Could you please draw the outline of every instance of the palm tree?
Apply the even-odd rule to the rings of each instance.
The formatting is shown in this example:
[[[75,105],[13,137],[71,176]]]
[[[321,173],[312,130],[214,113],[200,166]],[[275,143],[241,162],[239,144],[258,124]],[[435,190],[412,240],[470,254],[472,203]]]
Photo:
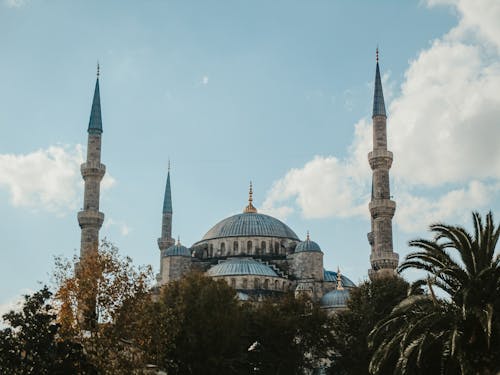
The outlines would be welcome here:
[[[473,212],[474,231],[472,235],[462,227],[439,224],[430,225],[430,229],[435,235],[433,240],[420,239],[411,241],[409,245],[419,250],[409,254],[398,270],[415,269],[424,271],[426,276],[414,283],[411,294],[395,308],[387,318],[378,323],[368,338],[375,350],[370,366],[370,371],[374,374],[379,374],[390,359],[395,361],[394,374],[405,374],[434,373],[438,371],[443,374],[488,374],[500,371],[500,290],[500,255],[494,253],[500,234],[500,226],[495,226],[491,212],[487,213],[485,224],[479,213]],[[426,285],[429,293],[418,295],[417,290]],[[440,289],[439,298],[435,292],[435,288]]]

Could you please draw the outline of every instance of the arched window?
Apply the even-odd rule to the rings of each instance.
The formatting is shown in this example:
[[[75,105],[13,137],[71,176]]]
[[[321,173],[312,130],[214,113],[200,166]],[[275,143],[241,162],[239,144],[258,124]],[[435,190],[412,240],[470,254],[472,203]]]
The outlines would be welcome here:
[[[225,243],[221,243],[220,247],[221,251],[221,255],[223,255],[224,257],[225,253]]]
[[[213,257],[213,244],[210,244],[209,251],[209,256],[212,257]]]
[[[269,279],[265,279],[263,289],[269,289]]]
[[[232,288],[236,289],[236,280],[235,278],[231,278],[231,284],[230,284]]]
[[[234,241],[233,244],[233,248],[234,254],[237,254],[238,252],[238,241]]]
[[[283,281],[282,286],[283,291],[286,291],[286,283],[287,282]]]
[[[274,289],[277,290],[279,289],[279,281],[277,280],[275,280],[274,285]]]
[[[279,250],[279,243],[277,242],[275,242],[274,247],[274,253],[277,254],[278,254]]]
[[[247,244],[247,252],[250,253],[251,253],[252,249],[252,241],[248,241]]]
[[[255,278],[254,281],[254,289],[260,289],[260,280],[257,278]]]
[[[261,247],[262,253],[265,253],[266,249],[266,242],[264,241],[261,242]]]
[[[245,277],[242,281],[242,287],[243,289],[247,289],[248,287],[248,283],[246,278]]]

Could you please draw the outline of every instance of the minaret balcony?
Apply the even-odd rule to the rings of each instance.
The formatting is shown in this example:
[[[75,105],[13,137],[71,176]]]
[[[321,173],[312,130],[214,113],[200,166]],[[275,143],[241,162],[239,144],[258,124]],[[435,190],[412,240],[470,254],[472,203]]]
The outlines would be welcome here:
[[[383,269],[397,269],[399,262],[399,255],[392,251],[383,251],[379,252],[372,252],[370,256],[370,262],[374,270]]]
[[[373,232],[369,232],[367,235],[368,241],[371,246],[373,246],[374,242],[374,234]]]
[[[172,238],[158,238],[158,246],[160,250],[162,250],[166,249],[175,244],[175,240]]]
[[[81,164],[81,173],[83,178],[85,178],[89,176],[94,176],[102,178],[104,176],[106,169],[105,165],[97,162],[91,161]]]
[[[375,218],[379,216],[388,216],[393,217],[396,207],[396,202],[389,199],[373,199],[369,204],[369,210],[373,217]]]
[[[385,168],[384,167],[388,169],[391,167],[393,159],[393,154],[392,152],[387,150],[380,149],[378,150],[374,150],[368,153],[368,159],[372,170],[374,170],[380,168]]]
[[[85,210],[78,212],[77,216],[80,227],[93,226],[98,226],[99,228],[102,226],[104,219],[104,213],[101,212],[94,209],[87,209],[89,210]]]

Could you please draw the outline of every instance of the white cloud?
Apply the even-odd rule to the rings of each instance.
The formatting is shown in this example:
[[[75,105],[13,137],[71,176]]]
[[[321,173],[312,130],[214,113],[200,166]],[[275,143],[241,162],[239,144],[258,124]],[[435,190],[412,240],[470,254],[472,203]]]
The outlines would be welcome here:
[[[132,229],[128,224],[122,221],[117,221],[112,218],[107,218],[104,224],[104,228],[107,230],[111,229],[113,227],[118,227],[119,231],[122,236],[128,236]]]
[[[27,4],[27,0],[4,0],[4,3],[7,7],[12,8],[19,8],[24,6]]]
[[[37,210],[40,209],[60,214],[76,210],[81,202],[83,181],[80,174],[80,165],[83,161],[83,149],[80,144],[73,147],[57,145],[25,154],[0,154],[0,186],[9,191],[11,204],[17,207],[25,207]],[[114,180],[108,173],[103,180],[102,185],[103,191],[114,184]]]
[[[447,4],[457,8],[460,18],[458,25],[441,38],[434,41],[410,63],[401,86],[401,94],[391,100],[394,91],[388,75],[384,74],[384,87],[389,116],[388,122],[389,148],[395,153],[392,171],[398,207],[395,220],[403,231],[416,231],[426,227],[430,222],[456,218],[475,209],[488,205],[497,192],[500,179],[500,128],[497,123],[500,116],[500,25],[500,1],[486,1],[480,5],[473,0],[429,0],[428,5]],[[333,156],[317,156],[302,167],[293,169],[273,184],[263,205],[270,212],[293,213],[297,207],[306,218],[333,216],[340,217],[361,215],[368,217],[366,198],[369,193],[371,175],[367,160],[367,153],[373,147],[370,120],[362,119],[355,125],[355,133],[347,157],[343,159]]]
[[[204,85],[207,85],[209,81],[209,77],[206,75],[202,77],[202,81],[200,82]]]

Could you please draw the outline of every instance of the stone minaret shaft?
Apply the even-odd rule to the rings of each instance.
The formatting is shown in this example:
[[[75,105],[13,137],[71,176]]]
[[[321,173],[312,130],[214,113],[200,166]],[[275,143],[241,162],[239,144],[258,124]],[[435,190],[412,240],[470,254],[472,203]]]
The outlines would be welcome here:
[[[81,228],[81,246],[80,255],[81,257],[92,252],[97,252],[99,243],[99,232],[104,220],[104,214],[99,211],[100,189],[100,183],[105,173],[105,167],[101,162],[101,148],[102,124],[99,85],[99,67],[97,76],[88,130],[88,136],[87,155],[86,162],[81,165],[81,173],[84,180],[84,197],[83,210],[78,213],[78,221]]]
[[[161,236],[158,240],[158,246],[161,251],[175,244],[175,240],[172,238],[172,218],[173,214],[172,205],[171,191],[170,180],[170,162],[169,164],[163,205],[162,216],[162,223]]]
[[[393,153],[387,150],[387,133],[386,122],[387,118],[386,113],[379,67],[378,56],[378,49],[377,56],[373,109],[373,150],[368,155],[369,163],[373,172],[372,177],[372,194],[369,206],[371,217],[371,231],[368,235],[369,242],[371,246],[371,254],[370,258],[371,266],[369,273],[371,279],[393,275],[398,265],[398,254],[393,251],[392,226],[392,219],[395,213],[396,203],[390,199],[389,170],[391,167],[393,159]]]

